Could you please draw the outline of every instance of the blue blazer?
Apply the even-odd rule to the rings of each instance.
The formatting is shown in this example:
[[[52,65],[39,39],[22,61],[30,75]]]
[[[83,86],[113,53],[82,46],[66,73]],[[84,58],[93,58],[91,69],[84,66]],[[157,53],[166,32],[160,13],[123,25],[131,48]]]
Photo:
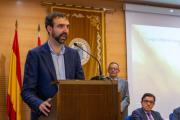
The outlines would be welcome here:
[[[46,42],[46,43],[33,49],[28,52],[26,60],[24,73],[23,86],[21,94],[23,100],[31,109],[31,120],[37,120],[38,118],[39,106],[45,101],[49,98],[51,98],[56,94],[58,90],[57,86],[50,86],[50,82],[57,80],[55,69],[52,58],[48,42]],[[69,47],[65,46],[65,52],[64,56],[65,68],[66,79],[85,79],[83,69],[82,69],[80,57],[78,51]]]
[[[173,110],[173,116],[172,120],[180,120],[180,107]]]
[[[148,120],[148,119],[143,109],[144,108],[139,108],[135,110],[132,112],[132,114],[131,119],[134,120]],[[154,119],[157,120],[163,120],[163,119],[160,114],[159,112],[151,110],[151,113]]]

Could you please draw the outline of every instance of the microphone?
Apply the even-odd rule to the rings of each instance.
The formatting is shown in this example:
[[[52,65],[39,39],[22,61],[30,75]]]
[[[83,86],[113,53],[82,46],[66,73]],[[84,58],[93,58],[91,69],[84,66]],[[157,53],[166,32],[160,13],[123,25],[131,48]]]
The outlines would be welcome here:
[[[88,52],[86,51],[82,48],[77,45],[77,43],[74,43],[74,47],[75,46],[81,49],[91,56],[98,62],[99,66],[99,70],[100,76],[96,76],[90,79],[93,80],[102,80],[106,79],[109,80],[110,78],[106,76],[102,75],[102,71],[101,66],[99,60]]]

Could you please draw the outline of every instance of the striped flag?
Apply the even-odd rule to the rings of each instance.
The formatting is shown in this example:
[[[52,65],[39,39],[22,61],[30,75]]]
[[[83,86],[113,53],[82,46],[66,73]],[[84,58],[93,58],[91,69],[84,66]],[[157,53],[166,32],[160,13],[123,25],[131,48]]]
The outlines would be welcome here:
[[[40,23],[38,26],[38,46],[42,45],[41,44],[40,35]]]
[[[19,49],[17,33],[17,29],[16,28],[15,33],[14,40],[11,53],[10,67],[9,74],[8,92],[7,99],[7,115],[9,116],[9,120],[22,120],[23,118],[23,110],[22,103],[23,105],[22,99],[20,95],[21,91],[22,91],[21,76],[20,62]],[[17,22],[16,23],[17,25]]]

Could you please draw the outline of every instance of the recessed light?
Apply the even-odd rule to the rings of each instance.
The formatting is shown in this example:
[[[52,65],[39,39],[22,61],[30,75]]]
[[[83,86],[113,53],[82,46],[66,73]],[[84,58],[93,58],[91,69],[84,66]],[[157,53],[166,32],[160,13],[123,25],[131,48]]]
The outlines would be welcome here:
[[[17,1],[17,4],[20,5],[21,3],[21,1]]]

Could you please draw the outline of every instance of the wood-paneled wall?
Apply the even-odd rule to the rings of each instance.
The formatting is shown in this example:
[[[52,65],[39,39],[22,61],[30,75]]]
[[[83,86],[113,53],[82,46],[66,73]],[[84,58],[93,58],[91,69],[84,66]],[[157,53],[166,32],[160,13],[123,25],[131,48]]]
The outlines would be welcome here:
[[[48,6],[41,6],[41,0],[1,0],[0,3],[0,99],[0,119],[4,120],[8,120],[6,113],[7,88],[8,84],[8,76],[9,72],[10,58],[15,31],[15,21],[18,20],[18,37],[20,53],[21,67],[21,74],[23,77],[24,67],[27,51],[37,46],[37,34],[38,36],[37,28],[39,23],[41,27],[40,37],[41,35],[41,43],[47,42],[48,35],[44,26],[44,21],[45,17],[48,13]],[[106,33],[107,65],[112,61],[117,62],[120,66],[121,71],[118,76],[125,79],[127,78],[126,55],[126,50],[125,27],[125,17],[123,9],[123,2],[119,2],[114,0],[60,0],[62,1],[56,0],[47,0],[44,2],[51,2],[63,4],[78,5],[83,6],[103,8],[116,9],[116,11],[112,14],[106,14]],[[24,120],[30,120],[30,110],[27,105],[24,104]]]

